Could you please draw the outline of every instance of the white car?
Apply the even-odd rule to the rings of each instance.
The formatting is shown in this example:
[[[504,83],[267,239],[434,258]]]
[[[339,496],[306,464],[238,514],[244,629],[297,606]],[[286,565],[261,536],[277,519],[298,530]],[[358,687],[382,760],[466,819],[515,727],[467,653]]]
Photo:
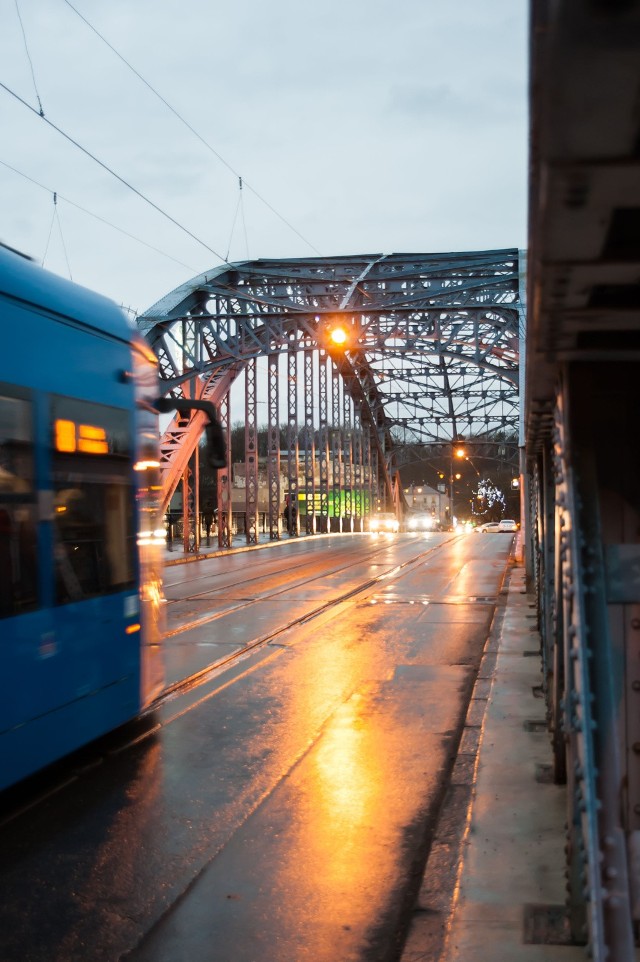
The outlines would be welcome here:
[[[499,522],[487,522],[479,526],[474,529],[475,533],[485,534],[488,533],[496,533],[500,530],[499,526]]]
[[[508,519],[504,519],[499,522],[497,531],[502,532],[507,532],[512,533],[517,531],[517,523],[513,520]]]
[[[399,522],[395,514],[391,513],[381,512],[371,516],[368,529],[372,532],[388,532],[397,533],[399,530]]]

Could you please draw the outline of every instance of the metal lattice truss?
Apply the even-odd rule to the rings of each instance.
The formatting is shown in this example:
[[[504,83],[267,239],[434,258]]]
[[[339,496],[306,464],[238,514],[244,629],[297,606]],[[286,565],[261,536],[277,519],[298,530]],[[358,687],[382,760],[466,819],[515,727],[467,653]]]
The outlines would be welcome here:
[[[461,436],[483,438],[501,431],[517,434],[519,405],[518,370],[523,314],[519,280],[521,269],[518,249],[466,253],[367,255],[348,257],[252,261],[220,266],[194,278],[164,297],[138,319],[138,325],[158,357],[165,394],[210,399],[228,413],[229,389],[240,373],[249,370],[248,389],[255,393],[255,371],[248,366],[263,356],[271,368],[277,355],[303,354],[308,364],[309,351],[331,358],[333,372],[340,377],[345,397],[355,406],[385,489],[390,490],[389,472],[396,444],[442,442]],[[198,412],[187,422],[174,419],[161,440],[165,504],[182,476],[202,431],[204,416]],[[349,334],[343,350],[329,341],[330,328],[339,321]],[[305,410],[305,426],[312,432],[309,413]]]

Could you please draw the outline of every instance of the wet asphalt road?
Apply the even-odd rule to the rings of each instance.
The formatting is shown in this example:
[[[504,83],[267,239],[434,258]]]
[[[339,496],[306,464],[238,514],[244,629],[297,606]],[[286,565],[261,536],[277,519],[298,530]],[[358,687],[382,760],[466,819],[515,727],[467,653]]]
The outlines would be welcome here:
[[[512,537],[432,534],[421,538],[354,536],[314,538],[166,569],[168,684],[216,663],[220,666],[163,701],[154,716],[97,752],[83,753],[84,768],[55,773],[70,782],[0,825],[0,958],[1,962],[111,961],[324,962],[394,959],[407,909],[408,884],[421,871],[507,562]]]

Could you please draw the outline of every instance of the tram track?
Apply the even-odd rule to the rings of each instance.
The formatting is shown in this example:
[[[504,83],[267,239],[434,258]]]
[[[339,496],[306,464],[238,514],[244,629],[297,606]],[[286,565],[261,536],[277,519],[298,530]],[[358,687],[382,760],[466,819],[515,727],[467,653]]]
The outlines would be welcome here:
[[[173,605],[181,601],[191,601],[211,595],[218,591],[228,592],[240,587],[246,587],[269,576],[264,571],[252,576],[243,575],[242,579],[219,587],[188,594],[181,598],[167,600],[167,605]],[[319,577],[337,573],[365,562],[381,553],[388,551],[390,546],[401,543],[399,538],[393,541],[378,545],[374,550],[367,551],[355,561],[328,570],[324,569]],[[276,573],[291,569],[291,559],[285,559]],[[204,576],[195,580],[204,580],[208,577],[223,578],[226,574]],[[336,548],[335,554],[339,557],[343,557],[344,553],[340,548]],[[273,565],[273,561],[263,562],[261,566],[265,569],[269,564]],[[283,590],[289,590],[297,585],[289,583]],[[303,583],[307,580],[314,580],[302,578],[298,583],[298,585]],[[171,587],[177,587],[181,582],[175,582]],[[260,561],[257,564],[253,563],[252,568],[260,566]],[[307,562],[312,565],[312,560]]]
[[[271,600],[302,586],[332,575],[340,574],[364,564],[380,554],[388,550],[389,545],[384,545],[363,555],[354,561],[328,569],[324,569],[318,574],[310,576],[304,575],[296,580],[286,584],[277,590],[264,593],[252,598],[238,599],[238,603],[231,608],[206,615],[172,629],[168,629],[165,633],[165,638],[171,638],[224,617],[231,611],[235,612],[240,611],[257,603]],[[217,594],[231,592],[235,588],[240,587],[247,588],[253,582],[264,580],[266,575],[263,573],[252,578],[245,578],[237,582],[191,594],[181,598],[167,600],[167,605],[171,606],[176,604],[208,598],[213,602]],[[451,539],[446,539],[440,546],[446,544]]]
[[[51,773],[38,788],[42,776],[35,776],[34,788],[27,788],[26,797],[19,786],[17,790],[8,790],[4,800],[9,802],[0,812],[0,829],[75,784],[110,758],[122,755],[147,740],[245,674],[245,672],[226,683],[205,694],[196,701],[170,713],[164,720],[158,720],[159,714],[180,698],[193,693],[271,645],[284,634],[332,612],[375,589],[382,583],[396,580],[424,562],[424,559],[443,550],[452,539],[448,538],[438,544],[433,545],[382,573],[371,577],[253,640],[237,650],[219,659],[166,687],[158,697],[131,722],[56,764]],[[302,579],[297,586],[356,566],[386,549],[382,546],[351,563],[327,570],[313,578]],[[248,602],[244,607],[276,597],[296,586],[289,586]],[[10,800],[14,796],[17,802],[13,806]],[[217,613],[217,618],[226,613]],[[229,590],[227,586],[218,590]]]
[[[444,548],[451,539],[447,539],[396,565],[388,571],[373,577],[279,626],[275,629],[247,644],[237,651],[231,653],[205,667],[166,687],[162,693],[146,711],[148,715],[182,693],[189,692],[215,675],[262,647],[266,646],[282,634],[305,624],[377,586],[382,582],[399,576],[419,564],[427,557]],[[315,577],[302,579],[295,585],[289,585],[279,590],[248,601],[232,609],[235,612],[251,606],[277,597],[296,587],[362,564],[364,559],[360,558],[357,562],[324,571]],[[224,611],[213,614],[167,634],[169,637],[224,617],[230,611]],[[380,549],[370,553],[369,557],[379,553]]]

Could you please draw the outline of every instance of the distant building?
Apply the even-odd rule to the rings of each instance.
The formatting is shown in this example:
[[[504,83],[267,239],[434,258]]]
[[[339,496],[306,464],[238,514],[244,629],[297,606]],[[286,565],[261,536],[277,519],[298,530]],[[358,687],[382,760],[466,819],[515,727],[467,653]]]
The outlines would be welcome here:
[[[403,490],[409,511],[430,514],[438,522],[445,524],[448,519],[449,498],[445,492],[441,492],[425,484],[412,484]]]

